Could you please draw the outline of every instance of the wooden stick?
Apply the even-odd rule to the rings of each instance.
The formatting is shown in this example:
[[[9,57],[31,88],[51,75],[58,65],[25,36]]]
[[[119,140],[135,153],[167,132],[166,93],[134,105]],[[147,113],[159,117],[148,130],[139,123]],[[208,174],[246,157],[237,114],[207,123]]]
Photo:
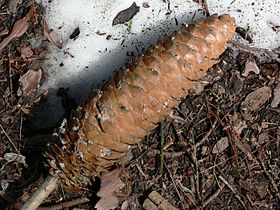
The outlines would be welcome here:
[[[41,203],[42,203],[44,199],[48,197],[51,192],[57,187],[58,181],[58,177],[50,176],[48,177],[47,177],[43,184],[40,187],[28,200],[20,209],[21,210],[36,210]]]

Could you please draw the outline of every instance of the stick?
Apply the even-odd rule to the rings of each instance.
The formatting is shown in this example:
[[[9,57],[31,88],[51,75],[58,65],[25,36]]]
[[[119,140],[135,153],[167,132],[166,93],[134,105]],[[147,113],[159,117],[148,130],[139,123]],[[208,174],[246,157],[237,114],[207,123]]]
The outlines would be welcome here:
[[[48,197],[48,196],[57,186],[58,181],[58,177],[48,176],[50,177],[47,177],[43,184],[40,187],[28,200],[20,209],[21,210],[36,210],[38,206],[42,203],[44,199]]]

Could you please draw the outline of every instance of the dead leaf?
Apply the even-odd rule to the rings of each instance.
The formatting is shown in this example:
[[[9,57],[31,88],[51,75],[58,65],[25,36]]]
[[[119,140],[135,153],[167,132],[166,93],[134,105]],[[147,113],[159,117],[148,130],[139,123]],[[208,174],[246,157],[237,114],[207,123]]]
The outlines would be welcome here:
[[[139,11],[139,6],[137,6],[135,2],[130,6],[130,7],[126,9],[119,12],[114,19],[112,24],[113,26],[119,24],[121,24],[127,22],[132,19],[134,15],[136,15]]]
[[[25,17],[16,21],[13,26],[11,33],[5,38],[3,40],[0,44],[0,52],[10,43],[13,38],[17,38],[23,35],[27,30],[29,26],[29,21],[28,23],[29,17],[25,16]]]
[[[255,74],[259,74],[260,72],[260,70],[257,65],[254,59],[251,59],[246,62],[244,72],[243,71],[242,76],[246,77],[248,76],[250,72],[254,72]]]
[[[17,9],[18,5],[22,3],[22,0],[10,0],[8,4],[8,10],[12,13],[16,13],[17,11]]]
[[[255,111],[259,109],[266,101],[268,101],[271,96],[272,92],[270,87],[268,87],[264,86],[254,91],[247,95],[247,96],[243,102],[241,104],[241,108],[242,106],[243,110],[251,111]]]
[[[42,74],[42,70],[40,69],[36,70],[32,69],[30,69],[19,79],[21,90],[24,95],[29,95],[36,91],[39,86],[39,84],[41,80]]]
[[[94,207],[98,210],[105,210],[114,209],[119,206],[118,205],[119,201],[116,195],[116,193],[118,193],[121,188],[122,182],[120,178],[119,177],[121,170],[122,169],[116,169],[112,171],[101,175],[101,186],[99,191],[97,194],[100,198],[100,199]]]
[[[76,40],[78,37],[80,33],[80,31],[79,27],[77,27],[70,36],[70,39],[72,39]]]
[[[217,142],[214,146],[212,150],[212,153],[215,154],[221,153],[228,148],[229,144],[228,137],[222,137],[221,139],[217,141]]]
[[[273,99],[271,103],[271,107],[273,108],[277,108],[280,102],[280,82],[279,82],[276,87],[273,91]]]
[[[8,187],[9,186],[9,182],[5,179],[1,179],[0,184],[1,182],[1,187],[3,191],[7,191],[6,190]]]
[[[25,166],[23,167],[28,167],[28,166],[25,161],[26,158],[23,155],[11,152],[9,153],[5,153],[4,155],[4,159],[8,162],[16,162],[21,163]]]
[[[60,49],[62,48],[63,42],[62,38],[52,29],[49,28],[47,23],[44,19],[43,21],[43,29],[44,37],[48,39],[49,41],[55,45]]]
[[[23,45],[21,46],[20,46],[19,50],[21,54],[21,57],[24,58],[31,58],[29,57],[33,56],[33,51],[30,46]]]

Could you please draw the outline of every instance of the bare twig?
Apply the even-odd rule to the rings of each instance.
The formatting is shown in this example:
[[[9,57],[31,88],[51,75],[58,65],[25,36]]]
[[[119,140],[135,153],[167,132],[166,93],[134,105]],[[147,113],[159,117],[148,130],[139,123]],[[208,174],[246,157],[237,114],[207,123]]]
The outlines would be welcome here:
[[[167,165],[164,160],[164,163],[170,178],[173,184],[177,194],[180,199],[181,203],[181,207],[182,205],[183,209],[186,209],[185,205],[186,207],[185,201],[182,197],[173,178],[172,174]]]
[[[232,191],[234,195],[241,204],[242,205],[244,209],[248,209],[247,208],[245,204],[242,200],[240,196],[238,194],[234,188],[223,176],[220,175],[218,176],[221,181],[223,181],[224,184]]]
[[[57,187],[58,181],[58,177],[48,176],[45,181],[40,187],[29,199],[21,208],[20,210],[36,210],[41,203],[42,203],[45,198],[47,198],[50,193]]]
[[[280,62],[280,58],[278,58],[278,55],[271,51],[271,50],[263,48],[259,48],[253,47],[243,44],[240,42],[232,40],[231,43],[236,46],[242,49],[243,50],[254,54],[259,53],[264,53],[272,59],[278,62],[279,64]]]
[[[1,124],[0,123],[0,127],[2,131],[5,135],[12,146],[17,152],[19,155],[19,150],[18,149],[13,142],[6,132]]]
[[[203,204],[203,208],[204,208],[218,196],[223,189],[225,185],[223,182],[222,184],[218,184],[219,186],[219,188],[209,197],[205,200]]]
[[[77,205],[86,203],[90,201],[88,198],[84,197],[80,198],[77,198],[73,200],[64,202],[65,203],[62,203],[48,207],[40,207],[36,209],[38,210],[60,210],[66,208],[72,207]]]

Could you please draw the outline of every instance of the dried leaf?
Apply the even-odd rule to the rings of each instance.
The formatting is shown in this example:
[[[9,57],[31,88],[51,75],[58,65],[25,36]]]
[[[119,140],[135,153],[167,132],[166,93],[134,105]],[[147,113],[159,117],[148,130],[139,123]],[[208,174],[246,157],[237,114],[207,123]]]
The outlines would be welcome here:
[[[271,107],[273,108],[277,108],[280,102],[280,82],[279,82],[276,87],[273,91],[273,99],[271,103]]]
[[[214,154],[217,154],[222,152],[226,149],[228,148],[229,144],[228,137],[224,137],[219,140],[217,142],[214,146],[212,150],[213,155]]]
[[[44,19],[43,21],[43,29],[44,37],[48,39],[49,41],[55,45],[60,49],[62,48],[63,42],[62,38],[52,29],[49,28],[47,23]]]
[[[255,111],[259,109],[266,101],[268,101],[271,96],[271,88],[269,87],[262,87],[254,91],[247,95],[247,96],[243,102],[241,103],[241,107],[245,110],[251,111]]]
[[[3,40],[0,44],[0,52],[8,45],[13,38],[16,38],[22,36],[27,30],[29,26],[29,25],[28,21],[29,17],[28,15],[23,18],[16,21],[13,26],[11,33],[5,38]]]
[[[42,70],[40,69],[36,70],[32,69],[29,69],[19,80],[21,89],[23,94],[25,95],[29,95],[36,91],[38,87],[41,80],[42,72]]]
[[[8,8],[11,13],[16,13],[17,11],[17,9],[18,5],[22,3],[22,0],[10,0],[8,4]]]
[[[96,209],[99,210],[104,210],[115,209],[118,205],[119,201],[116,195],[116,193],[118,193],[121,187],[122,183],[122,182],[119,177],[121,171],[120,169],[116,169],[112,171],[104,174],[101,177],[101,186],[99,191],[97,194],[100,198],[100,199],[95,206]]]
[[[5,179],[1,179],[1,187],[3,191],[6,191],[7,187],[8,189],[9,183],[6,179]]]
[[[20,47],[19,50],[21,54],[21,57],[24,58],[29,58],[33,55],[33,51],[30,46],[28,46],[24,45]]]
[[[25,166],[23,167],[28,167],[28,166],[25,161],[26,158],[23,155],[11,152],[12,153],[5,153],[4,155],[4,159],[8,162],[16,162],[21,163]]]
[[[255,61],[255,60],[252,59],[246,62],[244,72],[242,73],[242,77],[243,76],[247,77],[248,76],[250,72],[254,72],[255,74],[259,74],[260,72],[260,71]]]
[[[70,36],[70,39],[77,39],[78,35],[79,37],[80,31],[79,27],[77,27]]]
[[[121,24],[127,22],[133,18],[133,16],[137,14],[138,11],[139,13],[139,6],[137,6],[135,2],[130,6],[130,7],[126,9],[119,12],[114,19],[112,24],[113,26],[119,24]]]

